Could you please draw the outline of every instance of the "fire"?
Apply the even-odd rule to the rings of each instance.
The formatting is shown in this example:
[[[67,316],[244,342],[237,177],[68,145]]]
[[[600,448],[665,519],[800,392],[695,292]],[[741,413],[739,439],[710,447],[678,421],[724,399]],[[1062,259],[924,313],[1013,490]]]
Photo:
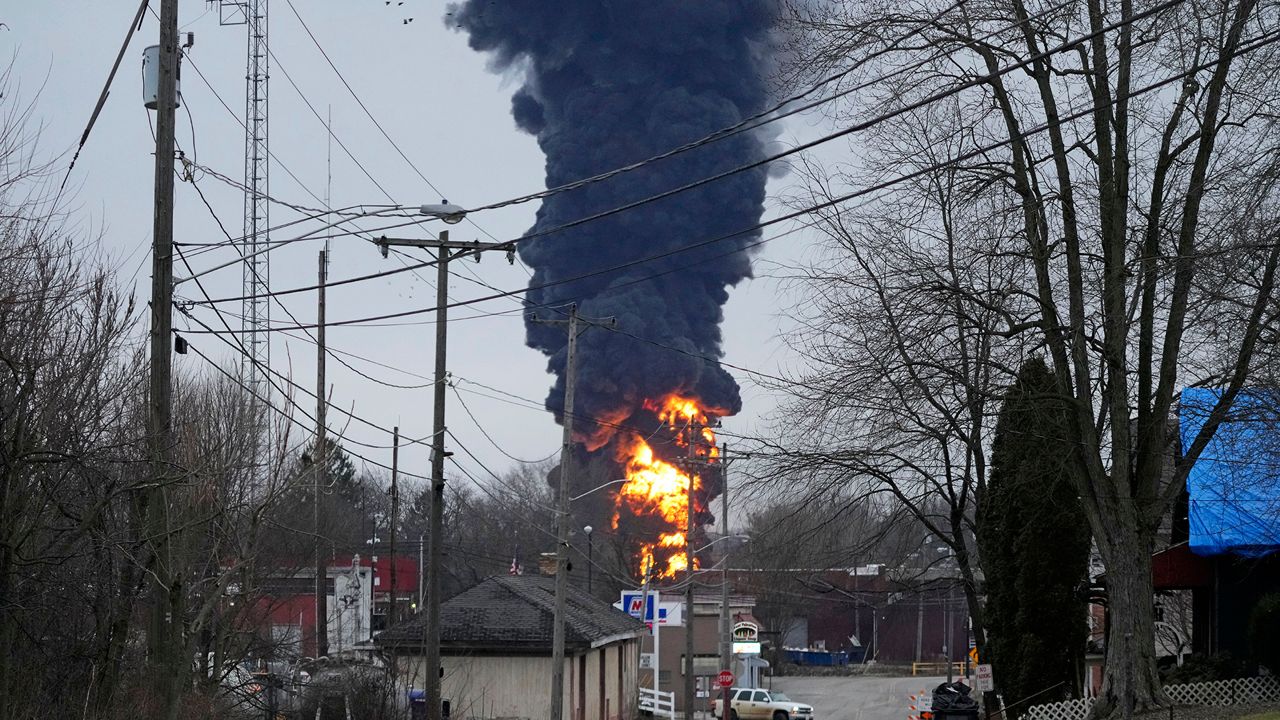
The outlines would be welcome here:
[[[627,480],[619,489],[612,525],[617,530],[622,510],[626,509],[631,515],[659,519],[662,526],[655,539],[641,541],[637,559],[640,576],[644,577],[652,570],[655,577],[670,578],[687,569],[685,550],[688,540],[685,533],[689,516],[690,484],[697,504],[702,500],[697,496],[703,486],[700,476],[657,457],[649,441],[632,431],[616,442],[618,460],[623,466]],[[657,415],[666,427],[683,456],[702,461],[712,460],[718,456],[714,431],[707,427],[709,415],[695,400],[671,394],[660,401],[645,401],[644,407]],[[689,429],[697,429],[700,439],[689,453]]]

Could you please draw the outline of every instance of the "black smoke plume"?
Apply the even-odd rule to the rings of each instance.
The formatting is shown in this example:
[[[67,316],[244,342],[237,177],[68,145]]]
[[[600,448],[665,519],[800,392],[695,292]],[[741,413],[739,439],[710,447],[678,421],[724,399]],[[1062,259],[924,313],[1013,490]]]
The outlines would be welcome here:
[[[513,96],[512,110],[517,126],[535,136],[546,157],[546,186],[553,187],[643,159],[704,136],[763,110],[769,98],[765,83],[778,4],[772,0],[473,0],[450,7],[450,20],[468,33],[471,48],[492,54],[495,70],[521,73],[524,83]],[[720,322],[728,288],[751,275],[748,245],[759,236],[755,232],[651,262],[642,259],[753,226],[762,215],[767,169],[760,168],[565,231],[531,239],[521,245],[520,258],[534,270],[526,301],[546,317],[546,307],[577,301],[584,317],[615,316],[620,330],[697,355],[718,358],[721,354]],[[581,336],[577,391],[578,417],[613,419],[639,408],[643,400],[674,392],[696,397],[721,414],[737,413],[741,403],[736,382],[717,364],[602,329]],[[652,195],[762,157],[765,137],[748,132],[709,144],[624,175],[544,199],[531,234]],[[548,396],[547,406],[560,417],[566,338],[562,327],[528,324],[527,343],[547,354],[558,381]],[[541,286],[635,261],[630,268],[546,288]],[[609,428],[597,428],[594,445],[607,438]],[[585,437],[593,433],[580,419],[577,426]]]
[[[741,231],[760,222],[768,170],[758,168],[563,231],[552,229],[763,158],[767,135],[754,131],[736,134],[615,177],[545,198],[519,256],[534,271],[525,301],[539,316],[564,319],[552,309],[576,302],[584,318],[615,317],[619,332],[596,328],[579,336],[575,432],[584,443],[576,491],[618,476],[611,454],[602,451],[621,425],[652,431],[661,423],[643,403],[673,394],[696,399],[712,418],[737,413],[742,405],[737,384],[720,365],[722,309],[730,287],[751,276],[751,251],[760,231],[744,232],[714,244],[683,250],[697,243]],[[546,187],[552,188],[648,158],[734,124],[765,109],[778,4],[776,0],[473,0],[449,6],[449,22],[468,33],[471,48],[491,54],[493,69],[523,79],[511,103],[516,125],[535,136],[546,158]],[[563,327],[528,323],[527,344],[545,353],[557,378],[546,405],[562,421],[567,337]],[[702,495],[695,501],[699,525],[709,520],[706,502],[720,491],[718,477],[705,477]],[[667,436],[653,439],[654,452],[671,460],[680,450]]]

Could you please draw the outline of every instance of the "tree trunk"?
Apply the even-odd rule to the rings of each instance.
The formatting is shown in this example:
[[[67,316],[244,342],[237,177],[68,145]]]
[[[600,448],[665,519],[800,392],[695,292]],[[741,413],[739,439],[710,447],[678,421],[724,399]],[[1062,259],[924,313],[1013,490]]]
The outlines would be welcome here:
[[[1153,608],[1153,589],[1150,553],[1152,542],[1148,534],[1132,528],[1140,522],[1133,518],[1132,523],[1117,523],[1111,528],[1095,528],[1098,544],[1107,568],[1106,582],[1109,613],[1103,683],[1090,718],[1102,718],[1118,714],[1127,720],[1133,713],[1168,706],[1168,700],[1163,691],[1156,668]]]

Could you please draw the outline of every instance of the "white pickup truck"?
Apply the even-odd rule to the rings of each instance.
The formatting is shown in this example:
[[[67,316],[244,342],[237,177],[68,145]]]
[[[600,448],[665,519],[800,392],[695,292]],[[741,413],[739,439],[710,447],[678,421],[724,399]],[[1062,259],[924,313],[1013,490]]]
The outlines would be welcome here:
[[[729,720],[813,720],[814,715],[812,706],[795,702],[782,693],[760,689],[730,688],[730,701]],[[712,702],[712,712],[715,717],[723,720],[721,704],[722,700],[718,697]]]

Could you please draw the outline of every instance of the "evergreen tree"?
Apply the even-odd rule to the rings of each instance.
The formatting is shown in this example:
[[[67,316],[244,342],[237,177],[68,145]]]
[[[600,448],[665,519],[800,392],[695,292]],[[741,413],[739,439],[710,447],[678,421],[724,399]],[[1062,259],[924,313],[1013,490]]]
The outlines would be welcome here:
[[[346,500],[354,502],[361,497],[363,491],[362,484],[352,460],[340,444],[327,435],[325,439],[326,456],[328,464],[327,471],[327,483],[334,493]],[[317,456],[314,439],[301,453],[298,463],[297,476],[303,478],[310,478]]]
[[[988,483],[980,500],[977,537],[985,579],[988,640],[983,661],[992,663],[996,683],[1008,704],[1038,693],[1040,703],[1079,693],[1085,643],[1087,639],[1086,602],[1079,590],[1086,577],[1091,537],[1086,518],[1068,473],[1075,471],[1070,457],[1075,450],[1066,439],[1067,405],[1057,394],[1054,375],[1040,357],[1025,362],[1014,385],[1008,389],[997,421]],[[1010,707],[1009,716],[1016,719],[1028,705]]]

